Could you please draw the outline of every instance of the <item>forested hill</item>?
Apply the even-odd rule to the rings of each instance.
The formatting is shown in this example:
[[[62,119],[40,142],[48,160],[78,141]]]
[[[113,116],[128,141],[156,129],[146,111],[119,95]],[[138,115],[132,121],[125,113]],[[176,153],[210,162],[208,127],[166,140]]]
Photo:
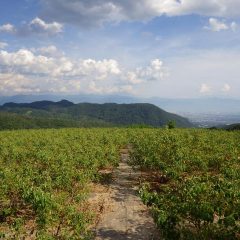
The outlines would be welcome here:
[[[165,125],[170,121],[175,121],[178,127],[191,127],[192,125],[187,119],[175,114],[169,113],[151,104],[117,104],[113,103],[101,104],[97,104],[83,103],[75,104],[66,100],[63,100],[59,102],[41,101],[30,103],[6,103],[0,107],[0,129],[4,129],[8,128],[13,129],[16,121],[16,128],[33,128],[56,127],[76,127],[107,126],[125,126],[139,124],[150,125],[156,127],[160,127]],[[11,122],[11,127],[4,126],[3,128],[4,122],[6,126],[6,119]],[[19,122],[23,122],[23,124],[19,124]]]
[[[226,125],[222,125],[210,128],[210,129],[215,130],[226,130],[231,131],[240,130],[240,123],[236,123],[234,124]]]
[[[230,131],[235,130],[240,130],[240,123],[235,123],[237,124],[233,124],[225,126],[224,130],[225,129]]]

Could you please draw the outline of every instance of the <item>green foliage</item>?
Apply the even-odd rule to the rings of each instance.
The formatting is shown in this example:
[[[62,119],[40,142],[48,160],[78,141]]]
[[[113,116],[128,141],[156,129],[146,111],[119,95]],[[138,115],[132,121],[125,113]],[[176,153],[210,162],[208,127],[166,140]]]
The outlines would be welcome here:
[[[225,126],[224,129],[231,131],[240,130],[240,125],[238,122],[237,124],[233,124]]]
[[[199,130],[175,130],[171,131],[163,130],[154,130],[146,129],[141,131],[137,136],[132,136],[133,152],[131,157],[133,165],[140,165],[143,169],[157,173],[158,179],[150,179],[140,188],[140,195],[144,203],[151,207],[155,219],[165,239],[238,239],[240,231],[240,187],[240,166],[239,162],[240,152],[240,144],[239,146],[240,135],[236,132],[233,133],[221,131]]]
[[[136,129],[143,128],[141,129],[148,128],[154,128],[152,126],[144,124],[135,124],[128,126],[128,128]]]
[[[168,122],[167,127],[168,129],[172,129],[176,128],[176,124],[175,121],[172,120]]]
[[[103,168],[117,166],[119,159],[119,150],[120,146],[126,143],[126,135],[121,130],[115,129],[70,129],[66,130],[34,130],[8,131],[0,133],[1,140],[0,147],[0,227],[2,236],[5,235],[10,239],[26,234],[29,223],[36,233],[38,239],[82,239],[89,234],[87,229],[92,220],[93,214],[84,208],[89,183],[98,179],[98,172]],[[3,233],[1,229],[6,229]]]
[[[101,120],[88,117],[83,117],[77,120],[69,118],[61,118],[61,116],[41,116],[41,114],[40,113],[35,116],[28,115],[28,113],[24,114],[7,112],[0,112],[0,130],[8,130],[27,129],[31,129],[54,128],[75,128],[98,127],[111,127],[112,125]]]
[[[162,234],[163,239],[239,239],[240,229],[240,144],[240,134],[236,131],[232,132],[208,130],[180,129],[163,129],[134,127],[134,128],[37,130],[0,131],[0,238],[17,239],[34,230],[37,239],[91,239],[91,233],[87,230],[93,219],[93,213],[88,211],[85,206],[88,193],[88,184],[94,181],[107,182],[111,179],[111,175],[102,175],[100,170],[117,166],[119,161],[119,149],[126,144],[131,144],[131,163],[136,166],[140,166],[142,170],[149,172],[149,177],[142,185],[139,192],[143,202],[151,208],[155,220]]]

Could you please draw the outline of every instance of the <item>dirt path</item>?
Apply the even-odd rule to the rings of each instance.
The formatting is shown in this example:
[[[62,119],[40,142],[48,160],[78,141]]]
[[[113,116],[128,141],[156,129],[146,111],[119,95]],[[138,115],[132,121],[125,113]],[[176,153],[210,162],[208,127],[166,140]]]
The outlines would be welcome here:
[[[112,239],[117,240],[124,240],[128,239],[135,240],[155,240],[159,239],[157,230],[156,230],[154,222],[145,205],[141,201],[141,200],[137,194],[138,184],[138,179],[140,175],[140,172],[135,171],[127,164],[128,156],[128,149],[121,150],[121,161],[119,166],[113,173],[113,180],[110,184],[107,192],[102,193],[103,205],[103,210],[96,228],[96,236],[95,240],[103,240],[101,239],[110,240]]]

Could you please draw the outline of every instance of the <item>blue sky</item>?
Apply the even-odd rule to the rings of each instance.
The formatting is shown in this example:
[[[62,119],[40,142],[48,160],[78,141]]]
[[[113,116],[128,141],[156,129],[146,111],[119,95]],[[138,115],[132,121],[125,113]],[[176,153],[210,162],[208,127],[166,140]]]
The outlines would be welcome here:
[[[217,97],[240,98],[240,14],[238,10],[240,6],[240,0],[184,0],[180,1],[170,0],[141,0],[137,1],[117,0],[2,0],[0,4],[0,95],[31,94],[53,93],[76,94],[86,93],[97,94],[128,94],[143,97],[166,97],[170,98]]]

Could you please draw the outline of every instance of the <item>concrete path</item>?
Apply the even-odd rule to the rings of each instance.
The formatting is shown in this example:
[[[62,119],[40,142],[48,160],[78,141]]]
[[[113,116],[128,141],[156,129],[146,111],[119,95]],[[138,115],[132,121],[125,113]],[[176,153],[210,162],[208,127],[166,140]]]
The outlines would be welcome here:
[[[128,150],[126,149],[121,151],[121,161],[119,166],[113,173],[113,180],[109,187],[108,191],[103,194],[104,198],[104,210],[96,227],[96,236],[95,240],[128,240],[126,239],[135,240],[156,240],[160,239],[153,220],[146,206],[141,201],[141,200],[137,194],[138,184],[138,180],[140,176],[140,172],[133,171],[133,169],[127,164],[128,156]]]

